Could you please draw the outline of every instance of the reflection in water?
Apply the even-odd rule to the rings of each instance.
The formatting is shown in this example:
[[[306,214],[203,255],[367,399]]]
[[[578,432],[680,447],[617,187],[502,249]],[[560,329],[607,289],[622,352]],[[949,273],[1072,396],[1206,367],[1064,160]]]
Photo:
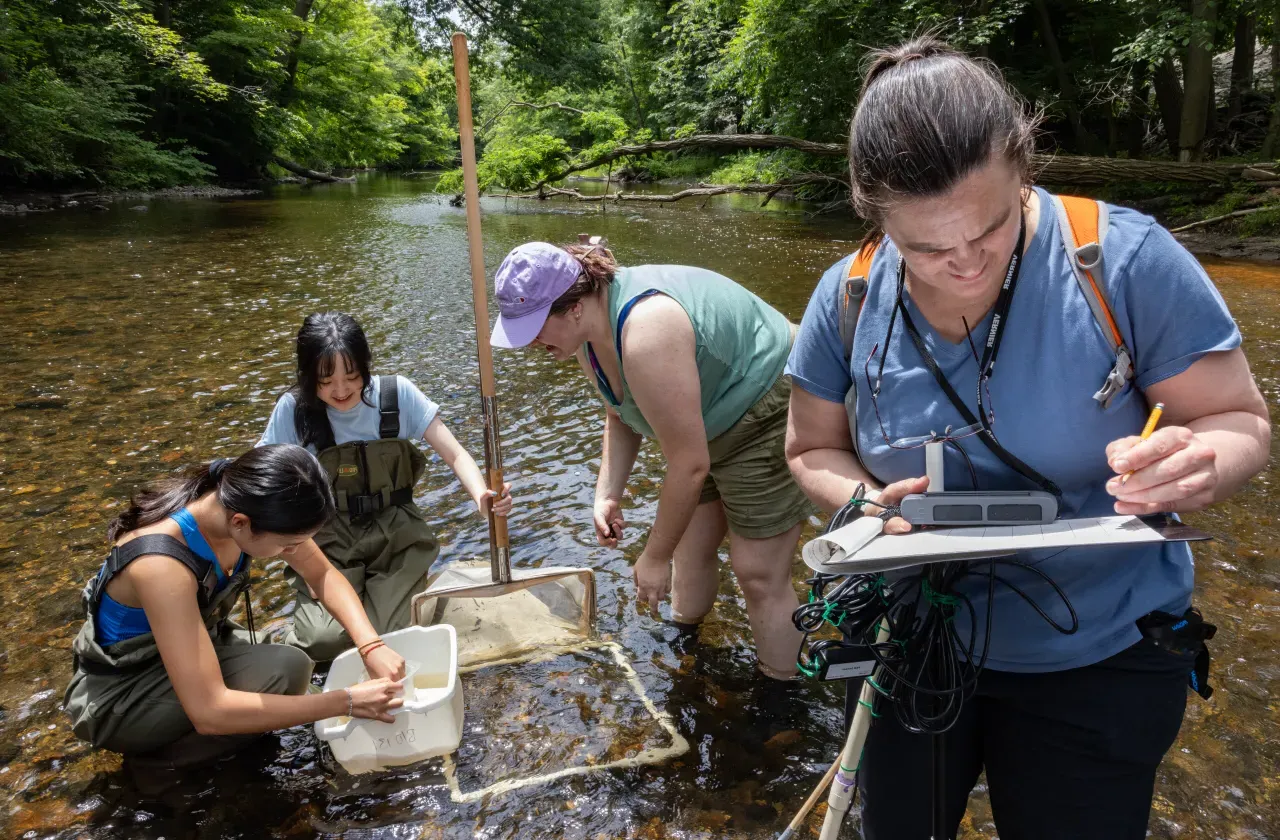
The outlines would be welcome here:
[[[6,221],[0,227],[0,339],[10,355],[0,370],[0,831],[4,837],[470,837],[775,837],[839,749],[838,691],[810,683],[779,688],[755,677],[741,594],[726,573],[718,606],[697,644],[635,612],[628,563],[639,552],[638,525],[651,521],[662,469],[655,446],[643,449],[631,487],[628,538],[621,553],[596,547],[589,519],[598,454],[599,406],[582,375],[531,350],[496,356],[506,462],[520,504],[510,526],[516,565],[586,565],[597,569],[601,634],[623,645],[647,690],[693,745],[690,753],[661,767],[574,777],[472,804],[451,803],[439,761],[358,779],[336,771],[306,726],[273,736],[154,800],[141,798],[113,754],[89,750],[72,737],[58,708],[80,615],[79,587],[105,554],[105,523],[136,484],[186,463],[237,452],[254,443],[291,374],[293,336],[306,313],[333,308],[355,313],[370,334],[377,372],[407,375],[422,386],[473,453],[481,451],[464,217],[417,182],[375,177],[357,184],[283,190],[271,199],[155,204],[151,212],[68,213]],[[1189,701],[1187,725],[1161,771],[1151,831],[1158,838],[1273,836],[1280,821],[1280,703],[1280,550],[1266,537],[1280,511],[1265,474],[1229,504],[1192,518],[1220,539],[1197,549],[1199,606],[1217,625],[1213,702]],[[707,266],[742,282],[797,320],[822,269],[853,248],[860,234],[850,220],[807,220],[792,207],[757,213],[753,199],[643,209],[485,200],[486,261],[491,273],[510,246],[529,239],[568,241],[580,232],[605,233],[622,263],[681,262]],[[583,655],[465,675],[466,737],[458,758],[460,785],[469,791],[511,776],[611,760],[663,743],[661,734],[609,662]],[[1251,363],[1269,400],[1280,399],[1280,271],[1248,264],[1212,263],[1208,267],[1241,323]],[[441,527],[442,560],[484,557],[485,528],[447,469],[435,459],[417,499]],[[256,564],[254,594],[259,621],[278,633],[293,606],[278,560]],[[994,836],[984,798],[978,795],[963,836]]]

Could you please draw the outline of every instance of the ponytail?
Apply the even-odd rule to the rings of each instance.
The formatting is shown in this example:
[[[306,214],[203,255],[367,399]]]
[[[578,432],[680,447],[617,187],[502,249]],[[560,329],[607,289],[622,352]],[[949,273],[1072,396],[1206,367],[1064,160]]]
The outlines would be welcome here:
[[[159,522],[210,492],[216,492],[220,502],[229,512],[246,514],[254,531],[294,535],[311,532],[322,526],[334,513],[334,500],[326,477],[316,459],[303,448],[288,443],[255,448],[235,459],[217,459],[205,465],[188,470],[180,476],[150,483],[131,498],[129,507],[108,524],[108,539],[114,543],[121,535]]]

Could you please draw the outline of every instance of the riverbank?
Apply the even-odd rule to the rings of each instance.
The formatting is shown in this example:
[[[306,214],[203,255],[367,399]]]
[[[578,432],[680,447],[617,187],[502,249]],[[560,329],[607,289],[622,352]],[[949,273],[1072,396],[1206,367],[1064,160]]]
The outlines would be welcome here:
[[[152,190],[51,192],[41,191],[0,193],[0,217],[44,213],[60,210],[106,210],[110,205],[133,202],[139,212],[145,212],[147,202],[158,199],[224,199],[263,195],[267,186],[292,183],[308,183],[304,178],[286,177],[261,187],[242,185],[191,185]],[[1256,219],[1251,222],[1232,220],[1174,235],[1195,255],[1205,257],[1280,262],[1280,225]],[[1216,193],[1217,204],[1201,202],[1192,205],[1178,196],[1132,199],[1119,195],[1102,196],[1107,200],[1151,214],[1166,227],[1173,228],[1215,215],[1220,208],[1222,193]],[[646,184],[585,176],[576,176],[574,182],[640,186],[641,190],[666,187],[676,190],[693,186],[684,180],[672,179]],[[801,200],[790,189],[776,193],[775,198],[785,201]]]
[[[145,202],[154,199],[216,199],[242,197],[261,194],[264,190],[257,188],[205,185],[171,187],[155,190],[44,192],[40,191],[0,193],[0,216],[10,216],[50,212],[63,209],[87,208],[106,210],[109,205],[124,202]]]

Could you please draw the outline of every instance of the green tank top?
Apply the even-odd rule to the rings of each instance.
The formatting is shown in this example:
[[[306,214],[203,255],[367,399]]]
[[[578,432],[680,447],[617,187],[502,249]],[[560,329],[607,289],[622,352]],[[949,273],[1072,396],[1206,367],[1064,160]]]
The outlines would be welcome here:
[[[673,265],[647,265],[619,269],[606,291],[616,350],[621,364],[621,334],[633,303],[651,294],[664,294],[679,303],[692,321],[696,344],[695,359],[701,384],[702,413],[708,441],[727,431],[771,388],[783,370],[790,349],[790,325],[784,316],[750,291],[722,275],[701,268]],[[631,429],[648,438],[655,435],[632,397],[622,368],[622,395],[612,394],[589,344],[583,348],[596,374],[598,393]]]

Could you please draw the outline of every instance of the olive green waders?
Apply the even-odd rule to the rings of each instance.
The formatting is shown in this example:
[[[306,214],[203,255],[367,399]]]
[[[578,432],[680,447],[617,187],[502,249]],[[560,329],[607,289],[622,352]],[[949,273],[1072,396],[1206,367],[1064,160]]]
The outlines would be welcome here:
[[[355,589],[375,630],[380,634],[412,625],[411,602],[414,595],[426,589],[428,572],[439,554],[439,540],[412,499],[414,485],[425,472],[426,459],[412,442],[399,438],[398,394],[394,376],[380,377],[380,440],[320,446],[319,460],[330,480],[338,512],[315,537],[318,546]],[[328,662],[354,644],[345,631],[314,597],[304,580],[289,568],[285,574],[298,592],[293,627],[284,639],[319,662]]]
[[[151,632],[102,647],[97,642],[96,615],[101,596],[111,578],[130,562],[143,554],[168,556],[190,569],[197,579],[201,618],[214,646],[227,688],[246,692],[297,695],[306,691],[313,665],[303,653],[284,645],[249,645],[248,634],[228,619],[236,600],[248,585],[248,567],[231,576],[222,589],[215,589],[216,578],[211,562],[194,554],[180,541],[164,535],[144,535],[113,549],[102,571],[88,582],[84,591],[86,619],[73,644],[74,672],[63,701],[77,736],[97,746],[126,754],[155,767],[175,768],[199,764],[237,749],[259,735],[211,736],[198,734],[177,697]]]

